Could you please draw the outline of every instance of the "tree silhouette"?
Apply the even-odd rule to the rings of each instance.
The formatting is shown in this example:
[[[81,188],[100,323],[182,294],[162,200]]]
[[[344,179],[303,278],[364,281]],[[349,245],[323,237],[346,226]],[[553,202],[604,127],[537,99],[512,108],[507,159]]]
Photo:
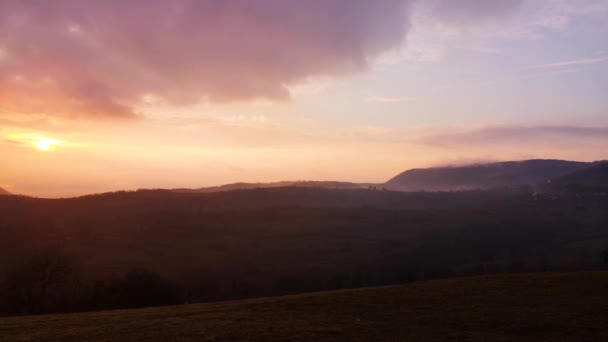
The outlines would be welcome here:
[[[47,251],[29,259],[8,273],[4,284],[3,299],[5,310],[17,314],[35,314],[66,310],[74,302],[74,289],[79,285],[79,276],[73,261],[63,253],[55,251]]]
[[[116,296],[115,300],[118,307],[129,308],[139,308],[153,306],[173,305],[178,303],[178,296],[172,286],[157,274],[151,271],[143,269],[133,269],[128,272],[124,278],[114,281],[111,291]]]

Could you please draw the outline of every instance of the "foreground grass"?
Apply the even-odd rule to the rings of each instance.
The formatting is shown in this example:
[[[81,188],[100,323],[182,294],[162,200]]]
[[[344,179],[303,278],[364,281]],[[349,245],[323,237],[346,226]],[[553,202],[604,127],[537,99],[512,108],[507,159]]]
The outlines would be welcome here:
[[[550,273],[478,277],[413,283],[409,285],[329,292],[264,299],[158,308],[58,315],[6,318],[0,319],[0,341],[113,341],[122,340],[187,341],[191,340],[214,341],[238,340],[290,341],[355,340],[375,341],[386,340],[594,340],[608,340],[608,272]]]

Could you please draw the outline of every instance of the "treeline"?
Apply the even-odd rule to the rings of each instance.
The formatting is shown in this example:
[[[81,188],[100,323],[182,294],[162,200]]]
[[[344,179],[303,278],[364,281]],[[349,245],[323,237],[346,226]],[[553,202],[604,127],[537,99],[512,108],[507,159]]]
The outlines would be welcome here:
[[[4,315],[24,315],[112,309],[137,308],[178,304],[179,300],[177,290],[170,284],[155,273],[144,269],[134,269],[119,277],[110,277],[104,280],[90,280],[74,260],[67,255],[60,252],[53,251],[43,253],[30,259],[19,265],[7,273],[3,282],[0,286],[0,313]]]
[[[201,279],[195,276],[178,282],[170,282],[153,271],[142,269],[133,269],[120,276],[112,276],[102,280],[89,278],[72,258],[62,252],[48,251],[30,259],[9,271],[0,286],[0,315],[6,316],[42,314],[150,307],[257,297],[330,290],[395,284],[466,275],[476,275],[501,273],[576,270],[585,269],[585,265],[578,264],[562,265],[549,265],[545,259],[533,264],[518,260],[505,263],[481,262],[468,268],[457,271],[439,264],[404,264],[394,260],[381,265],[359,267],[357,271],[347,275],[307,274],[281,277],[266,285],[235,278],[231,279]],[[608,267],[608,248],[600,253],[604,263]]]

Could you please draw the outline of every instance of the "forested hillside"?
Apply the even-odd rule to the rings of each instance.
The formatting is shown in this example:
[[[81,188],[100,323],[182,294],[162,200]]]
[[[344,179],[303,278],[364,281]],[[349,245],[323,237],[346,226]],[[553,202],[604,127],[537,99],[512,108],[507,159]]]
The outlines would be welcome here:
[[[602,251],[608,247],[608,199],[593,193],[585,195],[561,191],[539,194],[528,188],[444,193],[405,193],[385,191],[296,188],[278,188],[199,194],[153,191],[125,192],[58,200],[48,200],[11,196],[0,199],[0,269],[5,279],[5,312],[48,312],[95,308],[134,307],[159,304],[207,301],[387,284],[471,274],[506,272],[589,269],[603,265]],[[141,284],[153,284],[149,296],[135,300],[127,294]],[[56,274],[56,279],[42,286],[32,273]],[[29,286],[35,294],[43,287],[45,293],[22,298],[20,290]],[[68,294],[77,298],[62,298]]]

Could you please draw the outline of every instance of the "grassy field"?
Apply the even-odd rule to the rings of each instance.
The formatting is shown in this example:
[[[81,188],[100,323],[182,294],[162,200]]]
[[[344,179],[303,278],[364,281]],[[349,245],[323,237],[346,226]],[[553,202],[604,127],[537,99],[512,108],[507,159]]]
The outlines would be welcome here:
[[[0,319],[0,341],[139,341],[144,340],[167,341],[215,341],[238,340],[284,341],[363,340],[368,341],[391,340],[590,340],[597,341],[608,340],[608,272],[589,272],[585,273],[554,273],[489,276],[413,283],[408,285],[339,291],[252,300],[158,308],[59,315],[6,318]]]

